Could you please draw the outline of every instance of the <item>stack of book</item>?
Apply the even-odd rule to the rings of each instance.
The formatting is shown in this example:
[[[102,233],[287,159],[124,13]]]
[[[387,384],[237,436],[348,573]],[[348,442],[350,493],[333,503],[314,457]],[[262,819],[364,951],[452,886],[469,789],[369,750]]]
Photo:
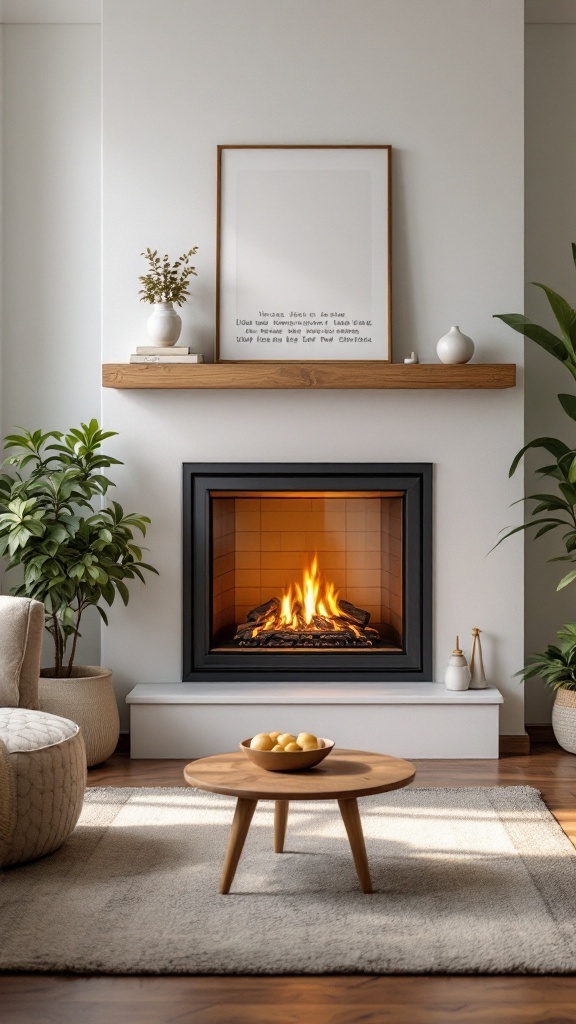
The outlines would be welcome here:
[[[193,352],[190,347],[180,346],[165,347],[153,346],[138,346],[135,353],[131,354],[130,359],[130,363],[149,363],[153,364],[162,363],[184,363],[188,364],[204,362],[204,355]]]

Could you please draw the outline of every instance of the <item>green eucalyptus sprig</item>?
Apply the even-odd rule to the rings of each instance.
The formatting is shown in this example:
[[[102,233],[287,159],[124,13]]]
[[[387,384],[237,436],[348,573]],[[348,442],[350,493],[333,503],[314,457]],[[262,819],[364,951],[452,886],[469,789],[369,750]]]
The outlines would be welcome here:
[[[147,249],[140,254],[146,258],[150,268],[149,273],[140,276],[139,280],[143,286],[139,293],[141,300],[151,303],[166,302],[172,302],[179,306],[183,305],[189,295],[189,278],[193,275],[198,276],[195,267],[189,265],[190,258],[199,250],[197,246],[182,254],[172,265],[168,254],[160,257],[157,250]]]
[[[158,571],[142,560],[142,549],[134,541],[135,529],[145,536],[149,517],[136,513],[125,514],[120,504],[114,500],[105,508],[94,508],[94,502],[104,496],[113,483],[100,471],[122,463],[100,451],[102,443],[117,432],[102,430],[94,419],[68,432],[19,429],[4,439],[5,450],[10,453],[5,462],[13,471],[0,474],[0,555],[8,559],[7,569],[21,568],[24,581],[10,592],[44,602],[46,627],[54,640],[54,677],[69,677],[73,667],[82,616],[88,607],[95,606],[106,625],[108,620],[101,603],[112,605],[118,592],[125,605],[129,597],[127,581],[137,578],[144,582],[143,570]],[[72,642],[68,665],[63,663],[70,638]]]

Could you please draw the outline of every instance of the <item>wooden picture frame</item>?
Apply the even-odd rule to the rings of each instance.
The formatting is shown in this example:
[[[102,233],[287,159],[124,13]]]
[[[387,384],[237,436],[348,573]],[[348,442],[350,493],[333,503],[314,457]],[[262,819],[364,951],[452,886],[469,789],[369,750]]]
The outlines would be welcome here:
[[[216,362],[262,362],[391,361],[391,145],[310,146],[222,145],[218,149]]]

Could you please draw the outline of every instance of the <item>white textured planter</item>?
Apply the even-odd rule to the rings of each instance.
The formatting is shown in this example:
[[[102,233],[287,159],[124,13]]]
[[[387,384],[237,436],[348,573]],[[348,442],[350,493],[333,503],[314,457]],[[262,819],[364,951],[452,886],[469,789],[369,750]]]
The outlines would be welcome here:
[[[39,683],[39,702],[41,710],[72,720],[79,725],[85,742],[88,768],[101,763],[114,752],[118,741],[120,728],[118,708],[112,684],[112,671],[98,666],[78,666],[72,669],[72,677],[68,679],[50,678],[50,670],[43,670]]]
[[[552,726],[557,741],[562,748],[571,753],[576,753],[576,691],[563,688],[557,690],[552,712]]]
[[[174,310],[172,302],[159,302],[154,304],[154,309],[147,321],[147,330],[153,345],[160,347],[166,347],[173,346],[177,341],[181,332],[182,323],[180,315]]]

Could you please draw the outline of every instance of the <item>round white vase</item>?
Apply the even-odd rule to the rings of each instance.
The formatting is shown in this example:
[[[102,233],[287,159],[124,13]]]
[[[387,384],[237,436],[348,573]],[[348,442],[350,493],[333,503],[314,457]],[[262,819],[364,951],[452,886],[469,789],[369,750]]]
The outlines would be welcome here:
[[[456,646],[449,660],[445,675],[445,685],[447,689],[457,691],[469,689],[470,679],[470,671],[466,659],[463,655],[462,651],[459,647],[459,640],[457,637],[456,642]]]
[[[462,364],[469,361],[474,353],[474,343],[470,337],[462,333],[458,326],[452,326],[449,332],[440,338],[437,344],[436,350],[440,361],[446,364]]]
[[[160,347],[166,347],[173,346],[177,341],[181,332],[182,323],[180,315],[174,310],[172,302],[158,302],[154,304],[154,309],[147,321],[147,330],[153,345]]]

